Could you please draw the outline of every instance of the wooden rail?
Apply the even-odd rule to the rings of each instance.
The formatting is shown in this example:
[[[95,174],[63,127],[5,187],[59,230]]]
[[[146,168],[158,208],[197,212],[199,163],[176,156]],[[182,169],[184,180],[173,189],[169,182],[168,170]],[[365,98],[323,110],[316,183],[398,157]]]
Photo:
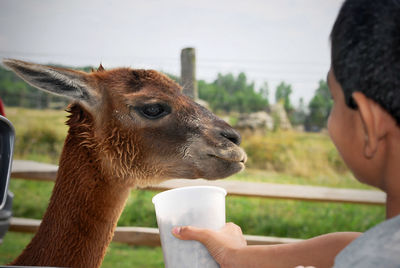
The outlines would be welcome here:
[[[166,181],[147,190],[161,191],[185,186],[204,185],[212,185],[221,187],[227,190],[228,195],[298,200],[316,201],[325,202],[336,202],[378,205],[385,205],[386,196],[383,192],[371,190],[359,190],[309,186],[275,184],[269,183],[256,183],[227,180],[209,181],[200,179],[196,180],[175,179]],[[43,181],[55,181],[58,169],[57,165],[44,164],[31,161],[13,160],[11,176],[14,178]],[[135,245],[154,246],[160,246],[160,241],[158,229],[154,228],[140,227],[117,227],[114,236],[113,241]],[[36,232],[40,224],[40,220],[17,218],[11,218],[10,231],[21,232]],[[249,245],[265,245],[297,242],[302,240],[298,239],[260,236],[245,235]]]
[[[157,228],[140,227],[117,227],[114,233],[113,242],[119,242],[133,245],[152,246],[161,246],[160,241],[159,232]],[[10,231],[21,232],[33,233],[37,231],[41,221],[39,220],[20,218],[12,218],[11,220]],[[301,239],[286,238],[259,236],[245,235],[246,240],[249,245],[267,245],[276,244],[291,243],[301,241]]]
[[[194,180],[180,179],[176,179],[163,182],[156,186],[147,189],[152,190],[161,191],[185,186],[204,185],[212,185],[221,187],[227,190],[228,195],[284,199],[313,201],[328,202],[355,203],[359,204],[384,205],[386,201],[386,196],[384,192],[373,190],[367,190],[345,189],[325,187],[294,185],[288,185],[268,183],[261,183],[245,182],[229,180],[225,180],[209,181],[201,179]],[[14,160],[12,167],[11,177],[33,180],[55,181],[58,168],[56,165],[44,164],[31,161]]]

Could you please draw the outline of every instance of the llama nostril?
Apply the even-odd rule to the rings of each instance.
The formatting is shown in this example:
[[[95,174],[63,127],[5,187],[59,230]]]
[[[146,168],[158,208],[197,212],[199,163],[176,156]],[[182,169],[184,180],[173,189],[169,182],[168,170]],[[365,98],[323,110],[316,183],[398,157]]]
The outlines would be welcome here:
[[[225,131],[225,130],[220,133],[224,138],[226,138],[232,142],[237,145],[240,145],[241,141],[241,137],[240,134],[233,130],[229,131]]]

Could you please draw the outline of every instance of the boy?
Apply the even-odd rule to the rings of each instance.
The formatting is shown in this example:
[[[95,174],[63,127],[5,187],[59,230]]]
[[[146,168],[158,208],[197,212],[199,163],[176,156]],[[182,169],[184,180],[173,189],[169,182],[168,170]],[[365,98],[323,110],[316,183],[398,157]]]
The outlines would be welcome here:
[[[334,103],[328,122],[328,128],[331,138],[347,165],[359,181],[379,188],[387,193],[386,214],[387,220],[362,234],[353,232],[328,234],[293,244],[268,246],[247,246],[239,226],[229,223],[219,231],[214,231],[190,227],[175,227],[172,231],[176,237],[186,240],[198,240],[205,245],[221,267],[294,267],[298,265],[311,265],[317,267],[400,267],[400,99],[400,0],[345,0],[331,33],[331,68],[328,73],[328,83]]]

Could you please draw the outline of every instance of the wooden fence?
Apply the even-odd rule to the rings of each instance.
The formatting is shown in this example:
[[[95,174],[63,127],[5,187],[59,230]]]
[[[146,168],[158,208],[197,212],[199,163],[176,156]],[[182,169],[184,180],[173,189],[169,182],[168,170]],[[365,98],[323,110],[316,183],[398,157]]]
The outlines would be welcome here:
[[[228,195],[269,198],[282,199],[314,201],[325,202],[335,202],[378,205],[384,205],[386,201],[386,194],[380,191],[367,190],[343,189],[311,186],[287,185],[267,183],[257,183],[226,180],[208,181],[200,179],[196,180],[175,179],[166,181],[147,190],[161,191],[185,186],[204,185],[212,185],[221,187],[227,190]],[[12,179],[21,179],[45,181],[55,181],[57,173],[58,167],[54,165],[39,163],[31,161],[14,160],[11,175]],[[157,228],[137,227],[117,227],[113,240],[119,242],[135,245],[156,246],[160,245],[159,233]],[[40,220],[17,218],[12,218],[11,221],[10,231],[21,232],[36,232],[40,224]],[[245,235],[249,245],[276,244],[289,243],[299,241],[299,239]]]

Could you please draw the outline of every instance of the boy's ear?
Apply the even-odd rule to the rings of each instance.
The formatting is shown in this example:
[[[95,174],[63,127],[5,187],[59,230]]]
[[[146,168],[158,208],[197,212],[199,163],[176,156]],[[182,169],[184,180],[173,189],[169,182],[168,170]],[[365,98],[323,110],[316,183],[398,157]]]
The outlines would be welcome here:
[[[89,108],[93,106],[99,101],[96,92],[89,84],[88,74],[78,71],[67,69],[25,62],[23,61],[10,59],[3,60],[4,65],[10,69],[27,82],[33,86],[42,90],[55,94],[67,97],[77,101],[89,107]]]
[[[380,106],[368,98],[361,92],[353,92],[352,96],[357,105],[357,107],[363,126],[365,138],[364,147],[364,153],[365,157],[369,159],[373,158],[378,149],[378,143],[380,139],[384,136],[384,129],[378,127],[382,124],[378,121],[383,119],[382,114],[383,111]]]

